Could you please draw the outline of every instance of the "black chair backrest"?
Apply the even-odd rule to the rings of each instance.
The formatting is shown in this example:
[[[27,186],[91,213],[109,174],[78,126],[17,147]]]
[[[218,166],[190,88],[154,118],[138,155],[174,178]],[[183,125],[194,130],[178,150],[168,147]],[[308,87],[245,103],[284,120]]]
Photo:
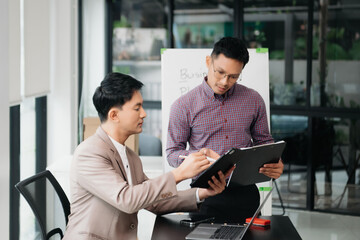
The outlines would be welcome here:
[[[49,239],[58,233],[62,239],[68,221],[68,217],[70,213],[70,203],[65,193],[62,188],[50,171],[46,170],[21,181],[15,185],[17,189],[24,197],[30,206],[40,226],[43,239]],[[58,210],[57,206],[63,209],[64,217],[60,217],[61,221],[59,224]]]

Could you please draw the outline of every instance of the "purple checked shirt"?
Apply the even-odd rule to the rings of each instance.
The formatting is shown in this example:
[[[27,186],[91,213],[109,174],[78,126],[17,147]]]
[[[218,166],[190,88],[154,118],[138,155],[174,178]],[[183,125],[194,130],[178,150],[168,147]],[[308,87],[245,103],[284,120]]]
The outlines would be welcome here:
[[[209,148],[221,155],[233,147],[239,148],[273,142],[273,139],[269,132],[265,104],[260,94],[253,90],[237,83],[223,96],[215,94],[211,88],[206,82],[207,78],[205,77],[204,81],[198,86],[175,101],[171,107],[168,131],[166,151],[168,161],[171,166],[176,167],[182,163],[183,159],[179,159],[179,155],[188,155],[199,150],[204,147]],[[189,143],[189,150],[186,150],[187,143]]]

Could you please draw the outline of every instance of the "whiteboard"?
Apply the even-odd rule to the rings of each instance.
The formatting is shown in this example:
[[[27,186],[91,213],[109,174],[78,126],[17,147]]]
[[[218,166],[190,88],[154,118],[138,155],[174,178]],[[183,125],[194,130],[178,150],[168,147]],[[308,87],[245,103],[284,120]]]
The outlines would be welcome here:
[[[166,49],[162,51],[161,60],[162,108],[162,141],[164,161],[164,169],[166,173],[172,169],[167,162],[165,150],[166,148],[168,124],[169,120],[170,108],[173,102],[181,96],[185,94],[201,83],[208,72],[206,65],[206,56],[210,55],[213,49]],[[270,106],[269,97],[269,61],[267,49],[248,49],[249,53],[249,60],[242,72],[242,79],[239,83],[255,90],[261,95],[264,100],[266,107],[268,122],[270,125],[270,117],[269,110]],[[178,187],[180,189],[184,189],[189,188],[190,179],[182,182]],[[266,204],[264,208],[269,209],[266,205],[270,204],[270,212],[271,210],[271,197]],[[267,183],[265,186],[269,186]]]

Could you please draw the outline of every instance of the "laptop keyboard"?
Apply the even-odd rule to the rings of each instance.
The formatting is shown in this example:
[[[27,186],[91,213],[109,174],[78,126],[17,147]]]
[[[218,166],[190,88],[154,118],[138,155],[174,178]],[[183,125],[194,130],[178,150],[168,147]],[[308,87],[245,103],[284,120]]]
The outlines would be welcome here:
[[[229,226],[221,226],[220,228],[216,230],[212,236],[211,235],[210,239],[228,239],[230,240],[234,239],[239,236],[239,235],[244,229],[243,227]]]

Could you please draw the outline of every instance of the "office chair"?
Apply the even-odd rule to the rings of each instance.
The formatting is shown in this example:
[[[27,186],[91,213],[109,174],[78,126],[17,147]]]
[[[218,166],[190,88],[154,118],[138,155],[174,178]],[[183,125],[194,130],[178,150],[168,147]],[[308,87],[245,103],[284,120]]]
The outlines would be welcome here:
[[[343,165],[348,177],[348,179],[341,195],[338,203],[337,208],[339,208],[341,204],[347,189],[349,192],[348,198],[353,197],[351,198],[356,198],[355,194],[353,193],[350,194],[350,185],[355,185],[355,177],[358,167],[360,167],[360,154],[357,155],[358,151],[360,151],[360,121],[359,119],[357,120],[353,120],[350,125],[350,132],[349,136],[350,146],[350,154],[352,154],[353,161],[348,160],[348,164],[345,163],[344,158],[341,153],[340,158],[341,156],[342,160]],[[348,203],[349,205],[349,200]]]
[[[144,133],[140,133],[142,134],[139,134],[139,155],[144,156],[161,156],[162,154],[162,144],[160,139],[152,135]]]
[[[24,197],[30,206],[39,224],[41,232],[42,239],[47,240],[58,233],[62,239],[68,220],[68,216],[70,213],[70,203],[65,193],[55,178],[50,171],[46,170],[21,181],[15,185],[17,189]],[[60,213],[61,219],[59,216]]]
[[[335,134],[333,123],[322,119],[314,118],[313,121],[312,144],[312,160],[314,163],[315,170],[324,170],[325,174],[325,195],[331,195],[332,193],[331,185],[332,181],[331,175],[333,154],[333,150]],[[291,170],[291,166],[294,165],[300,166],[300,172],[307,172],[307,148],[309,143],[307,133],[303,132],[295,135],[289,138],[283,138],[288,143],[284,151],[283,156],[284,163],[288,163],[288,191],[291,193],[307,193],[305,192],[295,191],[290,188],[291,184],[290,181],[291,179],[290,174],[296,170]],[[315,183],[315,192],[317,187]]]

